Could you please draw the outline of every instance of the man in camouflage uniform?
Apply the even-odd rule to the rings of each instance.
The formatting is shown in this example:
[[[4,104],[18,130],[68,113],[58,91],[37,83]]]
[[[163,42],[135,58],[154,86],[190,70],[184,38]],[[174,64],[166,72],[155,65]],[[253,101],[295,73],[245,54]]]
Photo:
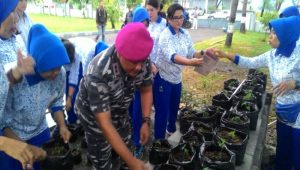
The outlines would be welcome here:
[[[121,168],[126,169],[125,163],[131,170],[143,170],[147,168],[141,160],[136,159],[130,151],[131,131],[131,124],[129,120],[128,107],[132,100],[135,89],[139,88],[141,92],[142,107],[143,113],[143,124],[141,130],[141,143],[145,144],[148,140],[150,133],[150,115],[152,103],[152,81],[151,66],[148,58],[153,46],[153,41],[145,26],[140,23],[130,23],[123,28],[118,34],[114,45],[94,58],[89,65],[87,73],[81,81],[80,88],[76,102],[76,111],[83,126],[85,131],[88,147],[88,156],[93,165],[93,169],[102,170],[108,170],[112,168],[111,159],[111,150],[114,149],[124,162]]]

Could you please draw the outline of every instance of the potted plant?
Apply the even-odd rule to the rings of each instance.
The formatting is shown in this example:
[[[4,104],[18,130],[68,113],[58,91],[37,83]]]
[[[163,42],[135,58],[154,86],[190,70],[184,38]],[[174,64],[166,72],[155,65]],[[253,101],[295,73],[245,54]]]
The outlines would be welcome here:
[[[230,91],[234,91],[239,85],[240,84],[239,80],[235,79],[229,79],[225,81],[224,82],[224,90]]]
[[[220,124],[220,120],[222,116],[225,111],[225,109],[221,108],[223,107],[211,105],[209,106],[205,106],[205,110],[206,110],[211,113],[216,113],[215,124],[215,126],[219,126]]]
[[[187,133],[182,136],[179,143],[188,143],[192,145],[195,149],[197,154],[199,153],[200,147],[204,141],[204,136],[200,133],[196,132],[198,131],[193,130],[189,130]]]
[[[156,139],[158,140],[154,140],[152,146],[150,150],[149,157],[149,162],[152,164],[156,165],[166,163],[168,161],[171,150],[171,146],[167,140],[165,139]]]
[[[235,166],[235,154],[227,148],[225,144],[221,142],[217,143],[210,141],[206,142],[203,142],[205,143],[201,145],[199,157],[200,159],[200,163],[202,167],[206,167],[214,169],[223,170],[234,170]]]
[[[243,132],[247,134],[249,134],[249,130],[250,120],[246,115],[237,114],[236,112],[232,111],[226,111],[222,117],[221,120],[221,125],[238,130]]]
[[[198,133],[203,135],[204,136],[204,140],[207,141],[211,141],[213,138],[213,127],[210,126],[204,123],[200,122],[193,122],[190,128],[190,130],[194,130]]]
[[[195,159],[196,157],[196,152],[192,146],[191,144],[187,143],[181,143],[171,150],[170,159],[169,158],[169,163],[179,165],[183,167],[183,169],[187,170],[190,169],[194,169],[196,161]]]
[[[257,123],[259,111],[257,106],[256,103],[251,102],[247,101],[243,102],[243,101],[237,104],[235,108],[237,113],[248,116],[250,120],[250,124],[249,126],[250,130],[256,130]]]
[[[41,168],[45,170],[56,170],[60,169],[67,170],[72,170],[73,168],[73,160],[70,153],[69,145],[64,143],[62,140],[52,139],[47,143],[42,146],[42,147],[47,153],[47,158],[41,162]]]
[[[226,92],[222,92],[218,94],[214,96],[213,96],[212,100],[212,104],[216,106],[219,106],[227,110],[229,110],[231,107],[232,105],[230,100],[229,102],[229,96],[230,98],[229,94],[226,94]]]
[[[179,119],[180,131],[182,134],[186,133],[191,125],[191,124],[193,121],[197,121],[198,119],[196,114],[197,112],[196,110],[188,109],[190,108],[186,108],[180,112]]]
[[[205,108],[200,111],[196,113],[197,119],[198,120],[204,123],[209,124],[213,126],[215,126],[217,117],[217,113],[216,112],[212,112],[208,110]]]
[[[241,165],[243,162],[245,152],[248,140],[248,134],[226,127],[220,127],[215,130],[216,138],[216,140],[219,142],[223,142],[226,146],[226,147],[232,151],[236,154],[236,165]]]

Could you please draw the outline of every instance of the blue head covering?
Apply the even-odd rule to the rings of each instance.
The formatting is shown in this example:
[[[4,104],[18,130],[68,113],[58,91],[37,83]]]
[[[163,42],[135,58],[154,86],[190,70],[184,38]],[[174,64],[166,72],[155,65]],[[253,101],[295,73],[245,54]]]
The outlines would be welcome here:
[[[104,50],[108,48],[108,46],[105,42],[101,41],[100,41],[96,44],[95,48],[95,52],[94,56],[95,56]]]
[[[0,0],[0,24],[5,20],[16,7],[19,1],[20,0]]]
[[[293,16],[299,16],[299,11],[297,7],[295,6],[291,6],[286,8],[280,13],[279,17],[281,18]]]
[[[27,48],[28,52],[33,58],[35,61],[35,74],[33,75],[26,76],[27,82],[28,80],[29,85],[33,85],[39,83],[39,82],[44,80],[40,75],[40,73],[46,72],[58,68],[62,66],[70,63],[67,52],[63,44],[59,38],[55,35],[49,32],[44,26],[40,24],[37,24],[32,26],[29,32]]]
[[[131,21],[136,22],[141,22],[146,21],[144,20],[150,21],[150,18],[148,13],[146,9],[142,7],[138,7],[134,10],[133,15],[133,20]]]
[[[299,39],[300,31],[300,18],[297,16],[290,16],[292,17],[282,18],[276,19],[269,22],[270,31],[273,28],[278,39],[280,43],[278,49],[277,47],[275,55],[282,55],[286,57],[289,57],[293,51],[296,45],[296,41]]]

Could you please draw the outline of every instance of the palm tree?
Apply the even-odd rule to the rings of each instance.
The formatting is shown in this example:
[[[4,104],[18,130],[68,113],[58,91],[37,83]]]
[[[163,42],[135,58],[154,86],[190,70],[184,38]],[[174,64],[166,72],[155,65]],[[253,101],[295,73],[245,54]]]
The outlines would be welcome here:
[[[236,16],[237,8],[238,4],[238,0],[232,0],[231,3],[231,9],[229,21],[228,26],[226,39],[225,44],[225,46],[230,47],[232,42],[233,33],[235,20]]]

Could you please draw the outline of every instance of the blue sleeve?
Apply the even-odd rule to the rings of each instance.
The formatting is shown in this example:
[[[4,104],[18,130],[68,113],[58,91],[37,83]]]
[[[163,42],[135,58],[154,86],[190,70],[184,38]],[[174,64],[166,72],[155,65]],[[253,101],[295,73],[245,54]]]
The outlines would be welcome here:
[[[235,55],[234,62],[237,66],[239,63],[240,56],[239,55]]]
[[[57,75],[60,77],[57,77],[55,87],[52,88],[55,88],[57,91],[57,95],[49,107],[51,110],[52,116],[54,116],[53,114],[58,111],[61,110],[63,110],[64,104],[64,97],[66,82],[65,71],[66,70],[62,69],[60,75]]]
[[[174,64],[175,63],[175,59],[176,53],[175,53],[171,55],[171,60]]]

